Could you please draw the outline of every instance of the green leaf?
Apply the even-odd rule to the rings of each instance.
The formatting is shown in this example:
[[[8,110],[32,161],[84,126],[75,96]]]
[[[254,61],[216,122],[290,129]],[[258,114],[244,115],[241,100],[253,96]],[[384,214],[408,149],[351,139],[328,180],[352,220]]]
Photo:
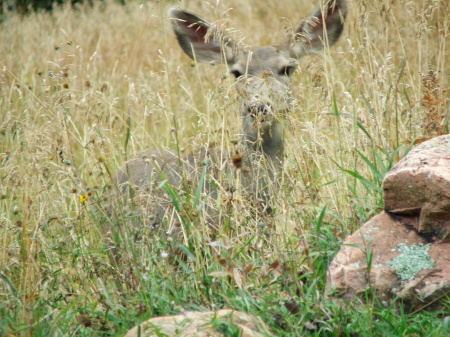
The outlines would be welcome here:
[[[360,175],[357,173],[356,172],[344,169],[342,169],[342,171],[347,173],[354,177],[361,182],[368,192],[371,189],[379,193],[383,193],[383,190],[378,186],[373,183]]]

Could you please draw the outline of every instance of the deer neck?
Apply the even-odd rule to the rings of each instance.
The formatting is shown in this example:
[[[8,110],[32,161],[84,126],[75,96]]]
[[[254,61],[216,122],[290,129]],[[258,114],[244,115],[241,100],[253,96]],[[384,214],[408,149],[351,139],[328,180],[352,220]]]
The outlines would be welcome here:
[[[261,123],[259,128],[255,126],[252,118],[244,118],[244,134],[243,141],[246,148],[250,153],[261,154],[274,163],[276,167],[281,166],[283,162],[284,146],[284,135],[282,122],[273,117],[271,121]]]

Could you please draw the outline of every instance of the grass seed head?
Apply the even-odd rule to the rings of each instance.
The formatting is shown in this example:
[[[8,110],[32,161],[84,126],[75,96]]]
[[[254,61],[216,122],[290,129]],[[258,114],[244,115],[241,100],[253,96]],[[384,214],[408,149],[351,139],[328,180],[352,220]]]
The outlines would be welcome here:
[[[236,152],[232,157],[232,162],[234,166],[238,169],[242,168],[243,163],[244,155],[236,151]]]

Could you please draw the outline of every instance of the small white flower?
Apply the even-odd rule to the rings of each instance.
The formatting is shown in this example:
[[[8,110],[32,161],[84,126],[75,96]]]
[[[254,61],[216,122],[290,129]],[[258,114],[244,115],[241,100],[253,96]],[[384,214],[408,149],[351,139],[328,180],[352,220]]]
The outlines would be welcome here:
[[[169,254],[167,252],[163,251],[162,253],[161,251],[161,257],[163,258],[167,258]]]

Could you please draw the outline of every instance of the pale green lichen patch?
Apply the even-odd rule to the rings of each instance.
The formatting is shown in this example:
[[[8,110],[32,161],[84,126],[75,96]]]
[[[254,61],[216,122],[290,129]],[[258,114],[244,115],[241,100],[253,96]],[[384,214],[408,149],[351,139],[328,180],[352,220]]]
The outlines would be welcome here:
[[[397,276],[402,280],[412,280],[418,273],[424,269],[433,269],[435,261],[428,255],[430,244],[424,245],[420,243],[419,245],[413,245],[410,247],[403,243],[397,245],[398,250],[403,253],[392,260],[387,262],[386,265],[392,267],[396,269]]]

